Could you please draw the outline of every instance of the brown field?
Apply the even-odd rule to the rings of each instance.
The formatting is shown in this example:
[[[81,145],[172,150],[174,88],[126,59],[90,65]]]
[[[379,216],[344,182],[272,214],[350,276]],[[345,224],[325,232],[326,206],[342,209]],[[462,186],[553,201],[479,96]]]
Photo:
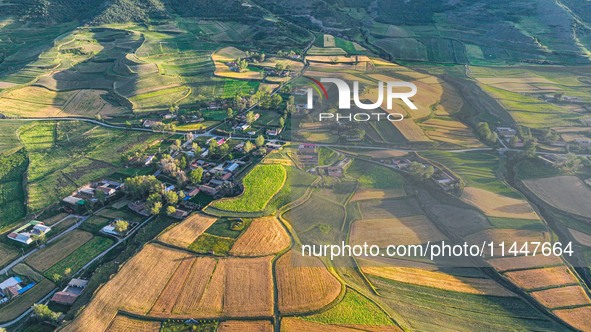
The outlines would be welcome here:
[[[166,313],[159,315],[164,317],[173,316],[188,316],[198,312],[200,316],[207,317],[213,317],[221,315],[223,308],[223,296],[226,265],[224,261],[218,261],[209,257],[196,257],[189,273],[184,281],[179,281],[182,285],[182,289],[177,285],[169,283],[161,296],[174,298],[176,295],[176,300],[173,307],[168,307]]]
[[[361,269],[365,273],[400,282],[459,292],[473,294],[504,296],[514,296],[516,295],[501,286],[491,279],[473,278],[457,277],[444,273],[436,271],[430,271],[422,269],[405,267],[379,266],[366,266]]]
[[[92,239],[93,235],[87,232],[75,230],[60,238],[46,247],[35,253],[25,260],[26,263],[38,271],[44,272],[70,254],[85,243]]]
[[[272,316],[273,298],[271,263],[271,257],[251,258],[232,258],[216,259],[209,257],[195,257],[184,259],[176,270],[148,314],[152,316],[164,318],[185,318],[190,317],[211,318],[224,317]]]
[[[549,256],[537,255],[535,256],[525,256],[511,257],[495,258],[487,260],[488,263],[498,271],[503,272],[503,271],[512,270],[526,269],[538,267],[546,267],[563,263],[559,258],[553,255]]]
[[[334,36],[328,34],[324,34],[323,39],[324,48],[325,47],[335,47],[335,40]]]
[[[578,284],[578,282],[565,265],[561,266],[538,269],[517,271],[511,272],[506,272],[505,276],[515,284],[520,287],[527,290],[533,290],[533,289],[567,285]]]
[[[517,245],[521,247],[522,244],[529,241],[546,241],[550,240],[548,233],[544,232],[513,229],[488,229],[466,237],[469,243],[481,244],[485,241],[493,241],[496,243],[500,243],[503,241],[510,243],[517,242]]]
[[[409,217],[381,219],[366,219],[357,221],[353,223],[351,231],[351,245],[358,244],[363,245],[364,241],[369,245],[377,245],[381,247],[385,247],[393,243],[398,245],[417,244],[421,244],[430,241],[434,242],[447,239],[431,222],[425,215],[418,215]]]
[[[272,321],[240,321],[237,320],[233,321],[225,321],[219,324],[217,332],[242,332],[246,331],[251,332],[270,332],[274,331]]]
[[[191,254],[153,244],[149,244],[141,251],[122,267],[120,271],[96,293],[92,300],[75,320],[64,328],[64,331],[104,331],[120,309],[139,314],[146,314],[156,301],[172,275],[183,260],[188,258]]]
[[[359,203],[360,210],[363,217],[363,219],[378,219],[401,218],[421,214],[422,212],[416,200],[412,199],[395,199],[393,200],[383,200],[361,201]]]
[[[237,240],[230,251],[230,255],[241,256],[264,256],[274,254],[279,252],[286,248],[291,244],[291,240],[289,236],[278,220],[274,217],[266,217],[254,219],[248,228]]]
[[[591,306],[582,307],[571,309],[556,310],[552,312],[563,320],[571,325],[576,328],[582,331],[591,331]]]
[[[368,156],[372,158],[394,158],[403,157],[408,155],[408,153],[404,151],[392,150],[375,150],[377,151],[365,152],[360,153],[365,156]]]
[[[224,314],[231,317],[262,317],[260,316],[272,317],[274,300],[273,297],[273,281],[271,262],[272,257],[253,258],[227,258],[226,277],[224,288]]]
[[[165,243],[182,248],[187,248],[191,244],[204,232],[218,219],[197,213],[192,215],[178,225],[161,235],[158,240]]]
[[[23,88],[10,91],[2,95],[0,99],[0,108],[4,114],[11,114],[28,117],[41,117],[58,116],[61,112],[61,108],[76,92],[56,92],[44,88],[33,86]]]
[[[464,190],[461,198],[466,202],[478,208],[483,211],[486,216],[522,219],[539,220],[539,216],[534,211],[528,202],[524,200],[512,198],[496,194],[487,190],[471,187],[466,187]]]
[[[356,63],[369,62],[371,61],[369,57],[361,55],[359,56],[355,56],[333,55],[328,56],[322,55],[310,55],[306,56],[306,60],[311,62],[330,63]]]
[[[352,195],[351,201],[369,200],[380,199],[385,199],[398,198],[406,196],[405,190],[401,188],[399,189],[385,189],[387,190],[368,188],[363,188],[357,190],[353,196]]]
[[[568,228],[569,232],[574,239],[580,244],[589,247],[591,247],[591,235],[572,229]]]
[[[156,321],[147,321],[133,318],[126,316],[121,315],[117,315],[113,320],[108,328],[105,332],[122,332],[137,331],[156,332],[160,331],[161,323]]]
[[[585,183],[575,176],[558,176],[556,177],[535,179],[533,180],[524,180],[523,183],[536,195],[550,205],[561,210],[588,218],[591,218],[591,204],[589,204],[589,197],[591,197],[591,189]]]
[[[369,326],[365,325],[361,326],[357,325],[346,325],[326,324],[309,321],[299,318],[286,317],[281,320],[281,331],[284,332],[316,331],[331,332],[358,332],[362,331],[371,332],[385,332],[402,331],[401,329],[395,326]]]
[[[546,307],[551,309],[554,308],[578,305],[589,305],[591,302],[589,298],[581,286],[568,286],[566,287],[556,288],[533,292],[531,294],[536,300]]]
[[[303,257],[297,253],[290,251],[278,259],[276,263],[276,276],[278,292],[278,303],[279,309],[282,314],[292,314],[303,313],[317,310],[329,304],[337,298],[341,291],[341,284],[326,268],[318,258]]]

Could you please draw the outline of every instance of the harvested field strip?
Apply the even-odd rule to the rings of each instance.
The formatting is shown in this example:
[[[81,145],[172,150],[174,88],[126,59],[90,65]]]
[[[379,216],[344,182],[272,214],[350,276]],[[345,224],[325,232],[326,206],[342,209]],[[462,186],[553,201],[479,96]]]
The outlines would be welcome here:
[[[286,317],[281,320],[281,331],[284,332],[318,331],[329,332],[358,332],[363,331],[370,332],[403,331],[395,326],[389,326],[385,327],[377,326],[355,325],[333,324],[328,324],[309,321],[299,318]]]
[[[528,269],[544,267],[549,267],[563,264],[561,259],[553,255],[549,256],[538,255],[534,256],[521,256],[513,257],[493,258],[486,261],[499,272],[514,270]]]
[[[461,198],[466,202],[478,208],[483,211],[485,215],[494,217],[539,220],[539,216],[534,211],[530,204],[525,199],[517,199],[499,195],[489,191],[472,187],[466,187],[464,190]]]
[[[127,332],[131,331],[154,332],[159,332],[161,327],[161,323],[154,321],[149,321],[137,319],[126,316],[121,315],[117,315],[113,320],[108,328],[105,332]]]
[[[271,256],[259,258],[227,258],[226,279],[224,283],[224,314],[231,317],[251,316],[252,317],[272,317],[273,313],[273,288],[271,264]]]
[[[341,291],[341,284],[326,268],[321,261],[316,258],[303,257],[296,253],[290,251],[278,259],[276,263],[276,278],[279,297],[278,302],[279,309],[282,314],[298,314],[318,310],[329,304],[337,298]]]
[[[195,260],[179,294],[177,294],[177,299],[172,309],[172,312],[168,312],[164,317],[168,316],[169,314],[183,316],[181,315],[189,316],[194,313],[198,313],[204,317],[208,317],[221,314],[222,310],[223,288],[215,289],[219,286],[222,286],[225,278],[225,265],[219,261],[208,257],[197,257]],[[166,289],[167,296],[172,296],[171,291]],[[176,286],[174,290],[177,291]]]
[[[501,286],[491,279],[469,278],[457,277],[444,273],[436,271],[428,271],[423,269],[402,267],[377,266],[366,266],[361,269],[365,273],[396,281],[441,289],[451,291],[473,294],[501,296],[516,296]]]
[[[506,277],[519,287],[528,290],[542,289],[570,285],[579,285],[578,280],[573,275],[567,267],[563,265],[563,266],[544,268],[540,269],[524,270],[504,273]]]
[[[181,290],[187,278],[196,259],[197,258],[185,258],[179,265],[166,286],[156,301],[150,312],[151,315],[155,315],[170,314],[181,292]]]
[[[186,253],[156,245],[148,244],[135,256],[108,282],[96,293],[92,300],[75,320],[64,328],[64,331],[104,331],[120,309],[140,314],[146,314],[157,300],[172,275],[182,261],[190,256]]]
[[[254,219],[246,231],[239,237],[230,250],[230,255],[241,256],[263,256],[277,253],[288,247],[291,243],[291,239],[278,220],[274,217],[267,217]]]
[[[572,309],[556,310],[552,312],[566,322],[572,326],[583,331],[588,331],[591,324],[591,306],[581,307]]]
[[[587,305],[591,305],[591,301],[581,286],[568,286],[566,287],[554,288],[530,293],[530,295],[547,308],[553,309],[554,308],[574,306]]]
[[[164,243],[183,248],[187,248],[218,219],[200,214],[194,214],[159,237],[158,240]]]
[[[434,242],[447,239],[431,222],[426,216],[422,215],[410,216],[412,217],[378,219],[369,219],[359,220],[353,223],[351,230],[351,244],[362,244],[366,242],[369,245],[377,245],[383,248],[393,243],[397,245],[417,244],[421,244],[429,241]]]
[[[371,200],[380,199],[389,199],[398,198],[406,196],[406,194],[403,189],[371,189],[358,189],[352,197],[351,201]]]
[[[220,323],[218,327],[218,332],[246,332],[244,331],[253,332],[274,332],[272,321],[241,321],[235,320],[233,321],[225,321]]]
[[[28,257],[25,261],[27,264],[39,271],[44,272],[55,264],[69,255],[93,237],[92,234],[83,231],[75,230],[58,239],[50,245],[44,248],[32,255]]]
[[[573,176],[558,176],[556,177],[535,179],[533,180],[524,180],[523,183],[537,196],[548,204],[558,209],[588,218],[591,218],[591,204],[589,204],[589,197],[591,197],[591,189],[577,177]]]

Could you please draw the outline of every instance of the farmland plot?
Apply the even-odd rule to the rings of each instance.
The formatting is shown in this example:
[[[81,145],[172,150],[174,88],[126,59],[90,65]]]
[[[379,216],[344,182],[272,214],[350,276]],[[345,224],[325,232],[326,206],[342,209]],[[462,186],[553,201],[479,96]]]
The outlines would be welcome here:
[[[210,217],[200,214],[194,214],[170,230],[166,232],[159,237],[159,240],[165,243],[183,248],[187,248],[217,220],[216,218]]]
[[[341,284],[326,268],[317,258],[303,257],[296,253],[290,251],[277,260],[276,271],[277,285],[279,293],[279,297],[278,301],[279,309],[283,314],[295,314],[318,310],[334,301],[339,295],[341,291]]]
[[[289,236],[278,220],[272,217],[254,219],[246,231],[239,237],[230,250],[230,255],[241,256],[262,256],[274,254],[288,247],[291,243]]]
[[[568,286],[566,287],[555,288],[533,292],[531,294],[536,300],[546,307],[551,309],[561,307],[565,307],[579,305],[591,305],[591,301],[581,286]]]
[[[553,207],[587,218],[591,218],[591,204],[589,204],[589,197],[591,197],[591,189],[578,178],[574,176],[557,176],[559,177],[544,178],[529,180],[524,180],[523,183],[537,196]]]
[[[446,239],[446,238],[431,222],[425,215],[417,215],[416,216],[395,218],[377,219],[365,219],[354,222],[351,231],[351,244],[360,244],[377,245],[383,248],[394,243],[397,245],[416,244],[421,244],[428,241],[435,242]]]
[[[92,238],[92,234],[81,231],[75,230],[63,236],[50,245],[37,252],[31,256],[28,257],[25,262],[32,267],[39,271],[43,272],[45,271],[58,262],[69,255]]]
[[[567,285],[578,285],[578,281],[565,265],[561,266],[537,269],[508,272],[505,273],[508,279],[523,289],[529,290],[552,287],[555,287]]]
[[[245,331],[254,332],[273,332],[273,324],[269,321],[243,321],[235,320],[233,321],[225,321],[220,324],[217,331],[220,332],[241,332]]]
[[[117,315],[113,320],[105,332],[125,332],[132,331],[155,332],[159,332],[161,327],[161,323],[156,321],[147,321],[129,317],[121,315]]]

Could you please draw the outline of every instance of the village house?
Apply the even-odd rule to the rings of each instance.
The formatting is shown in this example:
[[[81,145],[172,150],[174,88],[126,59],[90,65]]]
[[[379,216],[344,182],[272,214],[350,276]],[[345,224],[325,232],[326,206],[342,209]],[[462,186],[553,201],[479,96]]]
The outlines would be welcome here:
[[[146,202],[144,201],[136,201],[128,204],[128,208],[134,212],[138,214],[146,217],[150,216],[150,214],[146,206]]]
[[[145,120],[143,123],[143,127],[147,128],[151,128],[155,126],[162,125],[163,123],[159,121],[149,120]]]
[[[266,130],[266,134],[269,136],[277,136],[281,133],[282,129],[283,128],[271,128]]]
[[[8,238],[26,245],[28,245],[33,242],[35,237],[43,235],[48,233],[51,231],[51,227],[47,226],[42,222],[34,220],[29,222],[25,225],[19,228],[8,234]]]
[[[517,133],[515,129],[507,127],[497,127],[496,130],[500,137],[505,138],[510,138],[514,136],[516,136]]]
[[[81,294],[88,284],[87,280],[73,278],[68,284],[62,291],[55,293],[51,299],[51,301],[59,304],[66,305],[72,305]]]
[[[36,283],[32,282],[25,286],[22,285],[23,281],[19,276],[15,276],[7,279],[0,283],[0,304],[8,301],[23,294],[27,291],[34,287]]]
[[[169,215],[173,218],[178,219],[183,219],[189,215],[189,214],[187,211],[183,210],[177,208],[175,212],[171,215]]]
[[[300,144],[298,148],[298,152],[302,154],[307,155],[317,154],[317,146],[314,144]]]

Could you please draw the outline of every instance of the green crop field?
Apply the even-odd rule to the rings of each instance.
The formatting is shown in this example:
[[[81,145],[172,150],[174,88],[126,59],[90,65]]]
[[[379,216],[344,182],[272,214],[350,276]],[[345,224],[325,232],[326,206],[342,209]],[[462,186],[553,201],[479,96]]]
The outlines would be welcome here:
[[[347,170],[347,174],[357,179],[361,187],[367,188],[384,189],[403,189],[404,179],[401,174],[389,168],[365,161],[357,159],[355,159]]]
[[[345,296],[336,306],[326,311],[319,314],[304,317],[303,319],[326,324],[334,324],[368,326],[390,326],[394,324],[390,318],[378,307],[368,299],[359,293],[351,289],[347,289]]]
[[[55,275],[62,275],[67,268],[70,268],[72,272],[76,272],[93,259],[112,245],[113,245],[114,241],[110,239],[98,236],[90,240],[47,270],[44,274],[47,278],[53,279]]]
[[[235,198],[225,199],[215,202],[212,206],[217,209],[233,212],[255,212],[262,211],[275,194],[279,191],[284,184],[286,179],[286,172],[284,166],[271,164],[272,165],[260,165],[255,167],[247,174],[243,180],[244,190],[243,194],[239,197]]]
[[[29,210],[34,211],[41,209],[60,200],[82,185],[101,178],[114,172],[120,160],[120,154],[144,148],[152,141],[161,136],[147,133],[129,132],[104,129],[100,127],[76,122],[62,122],[56,123],[46,122],[27,125],[22,128],[20,137],[29,154],[28,190],[29,188],[28,206]]]
[[[24,186],[23,182],[28,163],[27,153],[25,149],[21,149],[11,154],[0,154],[0,230],[4,229],[19,219],[26,215],[25,197]]]
[[[21,145],[18,138],[17,133],[18,128],[22,126],[23,123],[20,121],[12,121],[8,120],[0,123],[0,154],[5,153],[20,146]]]
[[[559,331],[566,329],[549,320],[525,301],[517,297],[488,296],[467,294],[408,284],[370,276],[370,281],[377,287],[387,303],[405,317],[414,328],[422,330],[438,330],[443,326],[453,326],[457,329],[463,330],[484,329],[495,331],[513,329]]]
[[[230,238],[222,237],[209,234],[205,233],[189,246],[188,249],[198,253],[206,254],[211,252],[213,255],[222,256],[227,255],[235,241],[234,239]]]
[[[283,217],[288,220],[297,233],[301,241],[306,244],[323,244],[334,243],[340,234],[343,227],[345,208],[316,194],[312,194],[312,196],[304,203],[285,213]]]
[[[500,166],[500,162],[497,156],[492,153],[484,152],[465,152],[457,153],[428,151],[420,154],[426,157],[432,159],[445,165],[458,174],[466,182],[466,186],[471,186],[482,189],[513,198],[522,198],[522,195],[517,192],[499,179],[496,173]]]

